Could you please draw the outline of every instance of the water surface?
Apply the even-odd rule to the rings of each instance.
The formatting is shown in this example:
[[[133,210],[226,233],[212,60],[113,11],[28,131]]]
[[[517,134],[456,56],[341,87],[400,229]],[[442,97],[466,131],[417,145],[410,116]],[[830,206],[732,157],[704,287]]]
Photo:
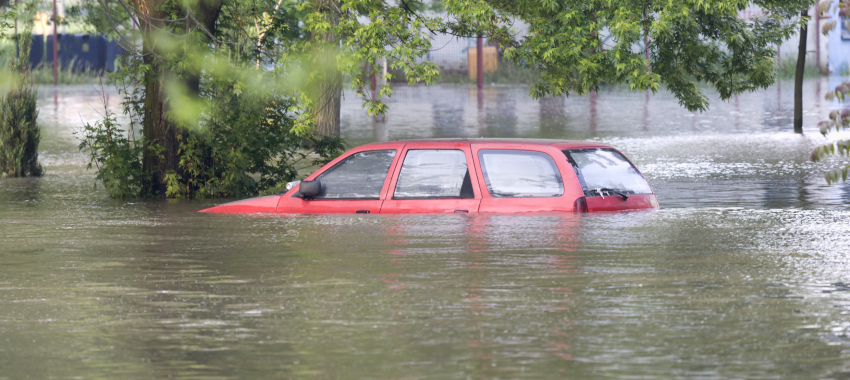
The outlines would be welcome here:
[[[592,97],[530,99],[526,87],[489,87],[480,99],[467,86],[396,87],[386,120],[374,120],[348,92],[343,109],[343,134],[351,144],[407,138],[454,137],[537,137],[591,140],[612,144],[632,158],[653,186],[663,207],[659,211],[611,214],[445,215],[229,216],[191,213],[220,201],[111,200],[96,184],[71,133],[83,121],[95,121],[103,106],[91,86],[41,88],[42,160],[48,171],[43,179],[0,179],[0,378],[503,378],[848,378],[850,371],[850,234],[850,186],[826,186],[821,173],[835,163],[814,164],[806,160],[811,149],[824,141],[814,127],[835,105],[820,100],[830,83],[825,79],[806,82],[806,135],[791,134],[792,83],[724,102],[714,99],[710,112],[695,114],[682,110],[668,93],[648,97],[611,87]],[[107,102],[117,108],[114,92]]]

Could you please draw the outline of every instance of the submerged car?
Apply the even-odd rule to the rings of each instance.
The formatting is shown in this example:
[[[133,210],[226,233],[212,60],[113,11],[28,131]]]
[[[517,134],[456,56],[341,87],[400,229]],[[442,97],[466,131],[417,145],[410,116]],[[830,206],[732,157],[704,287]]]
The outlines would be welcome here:
[[[484,212],[507,213],[552,211],[573,212],[592,212],[658,208],[658,202],[645,178],[623,154],[608,145],[590,142],[549,140],[501,139],[445,139],[384,142],[364,145],[350,150],[302,181],[288,183],[287,190],[276,195],[253,198],[219,205],[200,211],[220,213],[382,213],[469,213]]]

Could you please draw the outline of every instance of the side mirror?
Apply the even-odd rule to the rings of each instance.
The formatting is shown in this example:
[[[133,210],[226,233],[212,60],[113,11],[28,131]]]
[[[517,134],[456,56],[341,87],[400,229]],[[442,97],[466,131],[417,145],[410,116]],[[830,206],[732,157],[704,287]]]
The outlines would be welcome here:
[[[312,181],[302,181],[299,185],[299,192],[302,198],[303,199],[308,200],[315,196],[320,194],[321,190],[321,182],[317,180]]]

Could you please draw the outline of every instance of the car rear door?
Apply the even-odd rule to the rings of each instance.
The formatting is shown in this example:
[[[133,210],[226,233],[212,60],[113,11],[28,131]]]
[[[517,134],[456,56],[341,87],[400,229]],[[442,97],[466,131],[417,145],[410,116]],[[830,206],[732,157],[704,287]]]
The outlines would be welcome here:
[[[482,196],[478,184],[478,177],[472,157],[469,143],[461,142],[423,142],[421,143],[407,143],[402,152],[399,162],[396,166],[381,209],[381,214],[400,213],[476,213]]]
[[[478,212],[527,212],[550,211],[573,211],[574,203],[577,198],[582,196],[582,191],[574,171],[564,156],[558,149],[545,145],[538,144],[492,143],[471,143],[472,153],[479,177],[479,185],[482,197]]]
[[[399,160],[399,152],[404,144],[387,144],[387,146],[373,146],[353,150],[337,159],[310,176],[305,180],[319,180],[322,184],[322,193],[310,200],[302,199],[296,191],[291,191],[282,197],[277,208],[277,213],[379,213],[389,184],[390,176]]]

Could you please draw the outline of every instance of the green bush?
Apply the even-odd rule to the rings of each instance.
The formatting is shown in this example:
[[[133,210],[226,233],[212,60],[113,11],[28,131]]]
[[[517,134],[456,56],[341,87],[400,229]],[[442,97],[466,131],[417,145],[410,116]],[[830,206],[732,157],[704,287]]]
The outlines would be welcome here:
[[[39,176],[43,174],[43,168],[38,162],[38,147],[40,140],[40,131],[37,121],[36,91],[29,75],[29,58],[27,54],[29,50],[31,38],[29,34],[29,29],[25,27],[22,34],[13,38],[19,38],[20,48],[23,53],[18,59],[8,62],[12,72],[10,75],[12,79],[11,90],[0,96],[0,177],[16,177]]]
[[[97,167],[97,179],[101,181],[110,196],[116,198],[130,198],[138,196],[141,190],[142,183],[148,178],[143,171],[141,161],[143,145],[136,139],[132,129],[125,134],[125,130],[121,129],[115,119],[115,115],[107,110],[103,120],[97,122],[93,125],[89,124],[84,125],[82,131],[76,133],[81,140],[79,150],[88,151],[91,156],[88,168]]]
[[[17,177],[40,176],[44,170],[38,162],[38,147],[40,139],[40,131],[37,123],[36,92],[32,87],[22,84],[12,90],[5,95],[0,97],[0,177]]]
[[[273,193],[308,170],[336,158],[344,149],[339,138],[320,138],[308,135],[300,136],[293,132],[293,100],[250,79],[251,67],[222,65],[210,68],[202,79],[204,84],[196,111],[169,111],[178,129],[179,157],[178,170],[166,173],[167,187],[165,197],[173,198],[238,197]],[[90,154],[89,168],[96,168],[98,178],[112,198],[126,198],[157,195],[143,193],[154,173],[146,171],[143,162],[145,149],[150,149],[152,154],[161,155],[164,149],[135,133],[140,130],[138,122],[144,111],[144,88],[135,84],[132,68],[140,68],[137,55],[127,55],[124,59],[129,69],[110,76],[124,95],[124,113],[129,116],[130,125],[125,129],[118,125],[114,114],[109,111],[104,100],[105,118],[93,124],[86,124],[76,135],[81,141],[79,149]],[[234,91],[241,83],[249,83],[253,91]],[[178,107],[191,110],[193,105]],[[197,116],[193,122],[186,121]]]
[[[297,178],[299,170],[328,162],[342,153],[343,145],[339,138],[319,138],[307,135],[303,137],[293,133],[294,121],[290,113],[294,106],[294,100],[273,92],[257,91],[258,83],[254,87],[255,91],[245,92],[233,92],[234,84],[249,80],[235,71],[229,75],[218,73],[207,78],[204,96],[213,100],[202,107],[202,117],[199,128],[184,128],[178,135],[180,150],[179,173],[169,173],[168,178],[167,198],[178,198],[229,197],[265,194]]]

